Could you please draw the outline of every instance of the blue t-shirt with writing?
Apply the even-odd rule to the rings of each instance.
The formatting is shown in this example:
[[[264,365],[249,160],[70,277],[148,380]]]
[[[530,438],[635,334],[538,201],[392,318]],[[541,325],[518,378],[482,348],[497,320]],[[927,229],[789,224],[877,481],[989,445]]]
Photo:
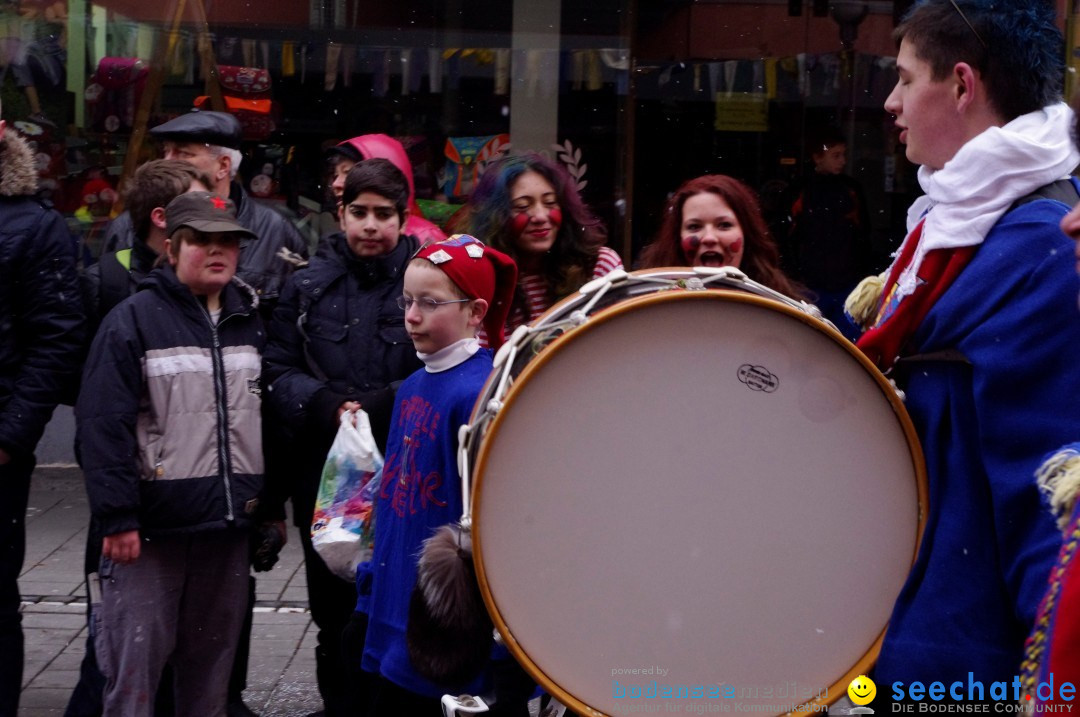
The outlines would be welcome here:
[[[475,355],[447,370],[433,374],[421,369],[406,379],[397,393],[380,489],[376,502],[374,552],[370,566],[372,572],[371,593],[366,604],[369,620],[362,663],[363,670],[375,673],[412,692],[436,698],[447,692],[447,686],[433,683],[416,673],[409,660],[405,635],[410,597],[417,578],[417,560],[423,541],[442,526],[460,520],[463,506],[459,473],[457,467],[458,427],[468,422],[474,404],[492,368],[492,351],[481,348]],[[486,687],[486,675],[469,684],[455,687],[474,694]]]

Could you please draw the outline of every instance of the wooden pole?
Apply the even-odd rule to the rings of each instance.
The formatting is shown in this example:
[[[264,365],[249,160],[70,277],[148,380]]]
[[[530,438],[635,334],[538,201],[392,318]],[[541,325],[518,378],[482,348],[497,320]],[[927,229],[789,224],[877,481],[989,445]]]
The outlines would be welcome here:
[[[120,186],[137,168],[142,147],[145,140],[150,112],[158,98],[165,79],[167,62],[172,56],[179,38],[180,27],[188,0],[171,0],[170,13],[171,19],[166,42],[155,42],[154,49],[146,84],[138,107],[125,161]],[[226,111],[220,88],[216,63],[210,41],[208,23],[203,0],[192,0],[192,6],[199,32],[199,49],[201,62],[206,74],[206,91],[210,98],[211,106],[215,111]],[[118,212],[123,209],[122,198],[118,198],[114,211]]]
[[[137,110],[120,183],[121,188],[138,166],[142,146],[145,139],[150,111],[156,101],[164,81],[166,62],[173,52],[178,36],[179,27],[185,10],[186,0],[171,0],[171,23],[167,42],[155,42],[153,54],[145,87]],[[121,211],[124,205],[121,192],[113,211]]]
[[[222,95],[216,61],[210,39],[210,35],[207,17],[203,0],[192,0],[192,6],[199,31],[198,47],[201,61],[204,69],[205,85],[205,92],[209,96],[212,111],[224,112],[228,110]]]

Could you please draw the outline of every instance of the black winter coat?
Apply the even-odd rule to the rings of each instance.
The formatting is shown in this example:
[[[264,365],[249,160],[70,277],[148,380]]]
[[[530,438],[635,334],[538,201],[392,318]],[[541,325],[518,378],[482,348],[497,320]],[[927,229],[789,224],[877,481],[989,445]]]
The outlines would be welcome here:
[[[27,456],[32,454],[55,407],[73,386],[81,364],[84,324],[75,263],[76,246],[62,216],[47,204],[36,199],[37,177],[33,156],[25,142],[9,129],[0,145],[0,448],[12,454]]]
[[[322,466],[337,430],[336,410],[345,400],[359,401],[371,419],[373,434],[381,449],[385,448],[396,385],[423,366],[405,329],[404,313],[395,302],[402,293],[405,269],[419,242],[412,236],[402,236],[396,248],[387,255],[370,259],[356,258],[341,233],[331,238],[326,256],[319,255],[290,278],[274,311],[264,369],[270,420],[280,441],[288,441],[288,456],[267,457],[271,471],[289,465],[296,524],[309,523]]]

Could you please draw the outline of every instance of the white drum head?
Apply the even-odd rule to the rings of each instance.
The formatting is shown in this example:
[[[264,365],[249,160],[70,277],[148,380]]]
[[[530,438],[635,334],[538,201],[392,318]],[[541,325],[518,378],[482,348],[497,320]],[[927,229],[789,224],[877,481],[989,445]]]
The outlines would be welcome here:
[[[678,707],[757,705],[758,713],[782,713],[814,700],[831,703],[873,661],[894,602],[915,557],[926,493],[922,461],[910,421],[886,380],[833,330],[789,307],[751,295],[728,291],[674,292],[635,298],[610,308],[554,342],[519,375],[481,445],[475,473],[473,510],[476,563],[488,608],[513,654],[541,684],[577,712],[612,714]],[[666,687],[690,696],[682,699],[660,697]]]

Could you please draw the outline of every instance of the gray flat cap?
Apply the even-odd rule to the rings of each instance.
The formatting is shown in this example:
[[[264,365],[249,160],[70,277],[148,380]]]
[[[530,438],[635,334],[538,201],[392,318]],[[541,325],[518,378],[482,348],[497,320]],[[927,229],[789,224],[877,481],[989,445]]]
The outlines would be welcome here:
[[[195,110],[187,114],[182,115],[149,130],[150,135],[161,141],[192,142],[201,142],[236,149],[240,147],[242,131],[239,121],[231,114],[220,112]]]

